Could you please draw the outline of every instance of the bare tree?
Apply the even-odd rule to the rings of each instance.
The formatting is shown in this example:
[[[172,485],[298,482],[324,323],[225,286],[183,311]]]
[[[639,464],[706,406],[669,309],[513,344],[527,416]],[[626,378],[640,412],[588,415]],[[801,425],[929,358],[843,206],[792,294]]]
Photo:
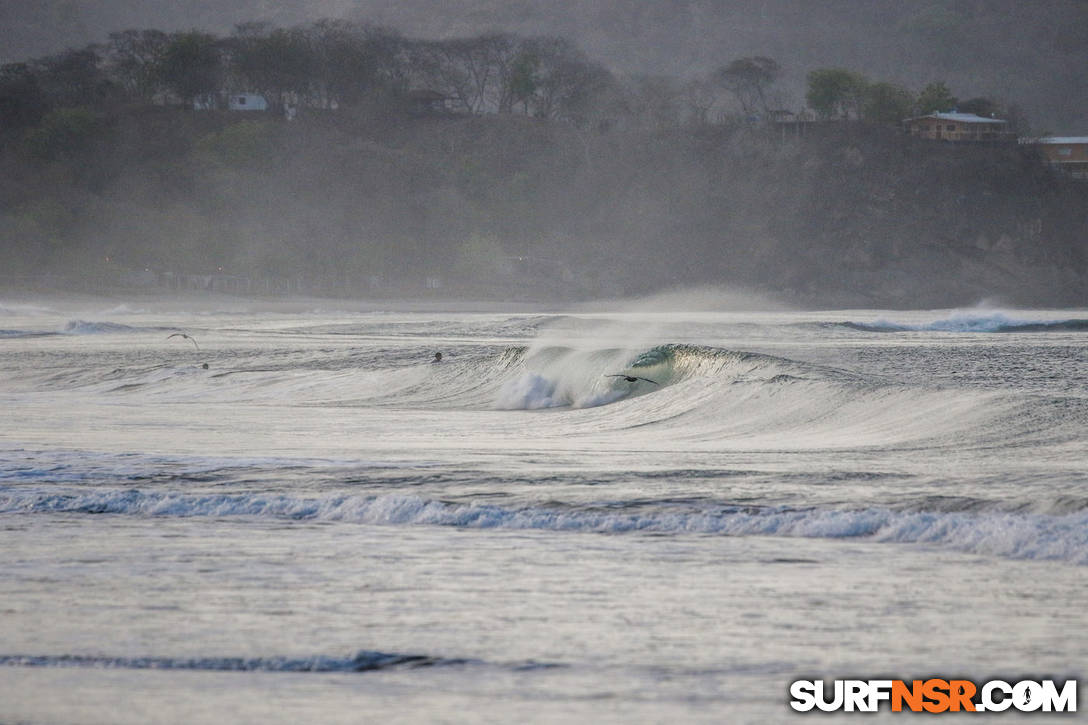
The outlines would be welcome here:
[[[486,39],[472,38],[423,42],[414,43],[410,56],[415,78],[430,89],[438,91],[451,98],[468,113],[480,113],[485,110],[494,71],[486,50]]]
[[[688,120],[692,125],[701,126],[709,123],[711,109],[715,106],[718,100],[715,82],[705,78],[693,78],[683,84],[681,91],[687,111]]]
[[[557,37],[538,37],[526,39],[522,44],[522,57],[527,60],[525,70],[531,73],[523,84],[522,92],[528,91],[526,99],[535,115],[542,118],[563,119],[583,125],[588,121],[599,98],[613,81],[611,74],[602,66],[591,61],[570,41]]]
[[[774,84],[781,72],[779,64],[773,59],[761,56],[739,58],[715,71],[714,78],[723,87],[734,95],[745,114],[749,116],[760,112],[768,112],[767,92],[770,86]]]

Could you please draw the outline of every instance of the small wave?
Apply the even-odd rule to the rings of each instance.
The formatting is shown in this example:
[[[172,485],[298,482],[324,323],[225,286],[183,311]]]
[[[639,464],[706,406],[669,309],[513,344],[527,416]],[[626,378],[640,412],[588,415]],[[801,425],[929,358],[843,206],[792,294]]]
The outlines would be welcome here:
[[[0,655],[0,666],[25,667],[82,667],[116,669],[134,669],[269,672],[300,673],[363,672],[401,668],[405,669],[470,664],[472,660],[461,658],[449,658],[415,654],[400,654],[363,650],[350,657],[315,656],[311,657],[203,657],[187,658],[165,657],[121,657],[74,655]]]
[[[308,498],[243,494],[200,495],[119,490],[104,492],[59,494],[8,489],[0,492],[0,513],[76,513],[189,517],[253,516],[302,520],[323,520],[379,525],[431,525],[478,529],[542,530],[617,534],[634,533],[697,534],[815,538],[860,538],[880,542],[932,544],[973,553],[1018,559],[1055,560],[1088,566],[1088,509],[1059,514],[1004,512],[891,510],[886,508],[838,509],[720,505],[699,510],[627,512],[604,507],[578,508],[529,507],[507,508],[490,504],[459,504],[401,495],[312,497]]]
[[[71,320],[64,327],[60,334],[75,335],[105,334],[128,333],[137,331],[137,328],[119,323],[107,322],[98,322],[79,320]]]
[[[836,326],[866,332],[903,332],[908,331],[931,332],[998,333],[1029,332],[1088,332],[1088,319],[1041,320],[1019,319],[1013,318],[1001,313],[991,314],[957,314],[944,319],[920,324],[903,323],[884,320],[879,320],[869,323],[850,322],[832,323]]]
[[[53,336],[59,334],[55,332],[28,330],[0,330],[0,339],[12,339],[29,338]]]

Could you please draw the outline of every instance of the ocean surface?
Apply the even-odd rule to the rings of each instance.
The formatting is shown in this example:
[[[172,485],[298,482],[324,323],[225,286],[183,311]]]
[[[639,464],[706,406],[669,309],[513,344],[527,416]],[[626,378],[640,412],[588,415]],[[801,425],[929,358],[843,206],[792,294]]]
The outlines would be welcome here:
[[[775,312],[666,311],[652,302],[577,312],[428,310],[333,302],[83,298],[0,300],[0,723],[777,722],[793,720],[787,689],[794,679],[862,677],[1081,678],[1088,671],[1088,310],[992,310]],[[911,718],[887,713],[841,720]]]

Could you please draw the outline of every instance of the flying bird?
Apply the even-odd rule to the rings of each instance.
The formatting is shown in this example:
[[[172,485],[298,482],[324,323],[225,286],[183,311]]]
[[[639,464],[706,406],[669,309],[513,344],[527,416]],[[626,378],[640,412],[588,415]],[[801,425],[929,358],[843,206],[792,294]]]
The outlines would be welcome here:
[[[173,333],[166,338],[169,339],[175,337],[180,337],[188,340],[193,343],[197,350],[200,350],[199,346],[193,337],[187,334],[183,333]]]
[[[626,382],[633,383],[640,380],[656,385],[659,385],[659,383],[650,379],[642,377],[623,374],[609,374],[604,377],[618,377],[623,378]]]

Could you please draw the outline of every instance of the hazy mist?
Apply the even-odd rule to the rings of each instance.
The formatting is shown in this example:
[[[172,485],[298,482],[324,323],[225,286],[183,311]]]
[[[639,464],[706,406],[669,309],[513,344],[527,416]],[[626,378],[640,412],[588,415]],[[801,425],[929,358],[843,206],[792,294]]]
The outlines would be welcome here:
[[[33,3],[0,1],[4,85],[0,134],[0,256],[5,284],[29,285],[76,279],[92,288],[119,285],[250,294],[321,294],[584,300],[648,294],[684,286],[722,286],[804,305],[962,305],[987,298],[1018,304],[1076,305],[1085,296],[1088,185],[1048,169],[1033,147],[1015,144],[955,146],[906,138],[896,122],[922,108],[927,91],[943,90],[949,101],[1008,118],[1019,135],[1088,135],[1088,3],[1075,1],[947,0],[922,3],[778,0],[747,2],[696,0],[465,1],[159,2],[49,0]],[[845,70],[908,100],[880,114],[859,101],[800,124],[774,125],[774,113],[805,110],[808,75],[818,69]],[[274,101],[267,113],[193,109],[199,98],[260,91]],[[770,65],[753,99],[720,79],[731,61],[756,58]],[[166,61],[187,43],[207,46],[215,78],[193,87],[193,61],[171,77]],[[300,40],[324,49],[321,63],[293,71],[276,46]],[[442,108],[420,107],[413,91],[436,92]]]

